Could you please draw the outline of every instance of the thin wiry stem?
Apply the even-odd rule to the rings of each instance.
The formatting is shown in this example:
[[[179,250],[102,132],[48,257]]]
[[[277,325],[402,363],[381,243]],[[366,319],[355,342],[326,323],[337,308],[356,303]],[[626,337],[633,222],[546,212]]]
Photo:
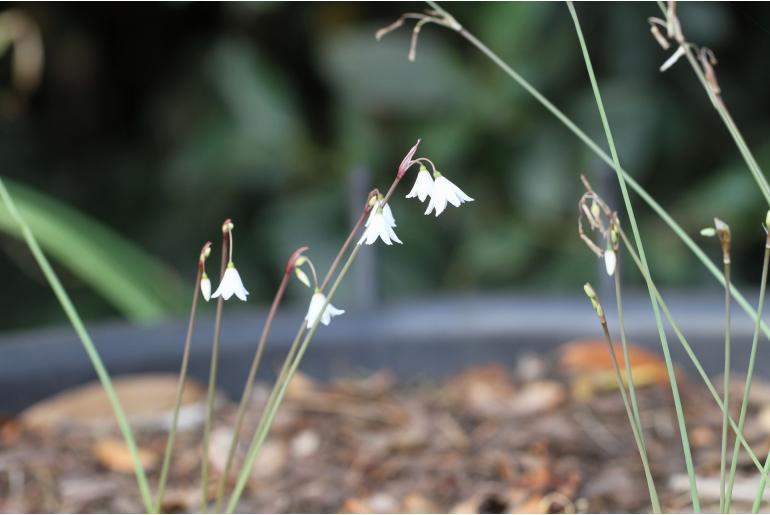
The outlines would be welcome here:
[[[685,45],[685,55],[692,68],[704,87],[712,103],[732,137],[766,201],[770,206],[770,188],[764,175],[744,139],[740,131],[733,120],[723,101],[713,92],[711,87],[705,77],[689,45]]]
[[[601,119],[616,171],[626,210],[633,233],[643,269],[647,272],[646,277],[650,278],[649,269],[634,212],[626,186],[623,174],[617,171],[621,168],[616,148],[590,58],[577,15],[572,2],[567,2],[575,27]],[[695,472],[693,465],[687,428],[675,373],[659,308],[653,292],[651,279],[646,279],[648,291],[653,310],[666,365],[672,394],[674,398],[676,412],[684,457],[690,484],[690,490],[694,512],[700,512],[700,503],[698,495]]]
[[[677,337],[682,347],[698,373],[718,407],[723,412],[725,411],[723,402],[719,394],[686,338],[679,328],[659,291],[656,286],[652,282],[654,294],[659,305],[671,328]],[[742,432],[732,417],[728,417],[728,421],[735,434],[736,438],[746,451],[749,457],[759,471],[763,471],[763,466],[756,455],[751,448]],[[639,270],[644,276],[646,272],[643,269],[639,258],[631,246],[628,237],[622,229],[618,230],[626,246],[627,250]],[[767,477],[767,471],[763,474]]]
[[[237,505],[263,443],[268,433],[288,386],[298,367],[307,348],[319,325],[321,318],[319,314],[304,338],[284,379],[280,384],[276,383],[275,391],[277,390],[274,400],[260,422],[259,427],[250,445],[236,485],[227,505],[226,513],[233,513]],[[332,286],[320,313],[327,308],[341,282],[361,249],[361,245],[356,245],[339,273]]]
[[[212,351],[210,361],[209,381],[207,395],[207,404],[202,449],[201,474],[201,503],[200,512],[205,513],[208,509],[208,491],[209,485],[208,470],[210,437],[213,421],[213,414],[216,389],[218,362],[221,334],[221,327],[224,299],[221,294],[217,300],[214,331],[212,343]],[[226,267],[231,257],[228,250],[231,246],[230,242],[231,230],[223,230],[220,276],[220,284],[223,279]]]
[[[663,2],[659,0],[657,3],[664,17],[670,22],[675,23],[679,30],[674,36],[684,53],[693,71],[706,92],[709,99],[733,138],[737,147],[748,167],[766,201],[770,204],[770,187],[764,174],[745,141],[722,98],[720,89],[716,82],[716,77],[712,65],[716,63],[707,61],[713,57],[713,52],[703,55],[703,63],[710,75],[707,77],[693,52],[693,48],[698,48],[686,40],[681,32],[681,25],[674,11],[667,9]],[[672,8],[674,4],[669,4]]]
[[[755,329],[750,357],[749,366],[744,387],[744,395],[739,422],[739,426],[744,421],[746,413],[754,368],[754,361],[756,352],[758,336],[755,323]],[[765,297],[768,272],[768,262],[770,259],[770,234],[766,242],[763,263],[762,276],[760,288],[760,294],[758,306],[758,311],[761,315],[763,309]],[[752,512],[757,514],[762,502],[767,481],[767,474],[770,469],[770,452],[765,461],[763,472],[757,495],[753,504]],[[734,452],[729,485],[728,492],[728,508],[733,485],[735,480],[735,468],[737,460],[737,454]]]
[[[159,480],[154,513],[159,513],[162,507],[166,484],[177,431],[178,422],[178,418],[181,406],[185,387],[193,332],[197,313],[198,299],[200,295],[200,284],[203,272],[204,253],[202,252],[198,264],[192,303],[181,363],[174,411],[168,436]]]
[[[134,437],[119,399],[115,391],[109,374],[78,312],[38,243],[35,237],[7,189],[3,180],[0,177],[0,198],[11,216],[17,224],[28,247],[79,338],[89,358],[116,417],[123,438],[132,460],[134,472],[145,509],[150,513],[153,508],[153,502],[145,472],[139,456],[137,447]]]
[[[723,414],[720,466],[720,510],[723,514],[729,512],[727,505],[727,455],[728,437],[729,397],[731,350],[731,324],[730,301],[730,287],[731,267],[728,253],[727,257],[724,261],[725,289],[725,334],[724,357],[724,379],[723,394],[724,398],[723,403],[725,407]]]
[[[242,394],[237,413],[225,466],[218,483],[214,512],[220,513],[224,494],[225,484],[228,479],[244,418],[251,396],[264,349],[274,319],[291,276],[291,270],[287,269],[276,293],[262,331],[244,388]]]
[[[331,265],[322,283],[319,288],[319,291],[323,291],[339,265],[341,258],[349,247],[351,243],[363,224],[371,208],[369,200],[372,196],[377,194],[377,190],[373,190],[368,196],[362,212]],[[302,321],[288,352],[281,370],[278,375],[276,382],[267,404],[263,411],[263,415],[271,410],[273,403],[277,401],[275,394],[278,390],[278,385],[282,384],[286,379],[288,372],[296,354],[306,327],[306,322]],[[220,483],[218,490],[217,497],[216,512],[220,511],[224,487],[224,478]],[[231,446],[228,458],[228,465],[226,468],[225,478],[229,476],[229,471],[232,465],[235,447]],[[233,436],[234,442],[240,431],[236,431]],[[286,273],[289,274],[292,267],[287,266]],[[290,260],[295,259],[299,255],[295,253]]]
[[[626,378],[628,385],[631,409],[630,422],[635,425],[638,436],[637,442],[644,471],[652,507],[654,513],[661,513],[661,507],[653,477],[651,472],[641,421],[629,352],[628,348],[623,315],[622,302],[620,272],[619,263],[614,273],[615,293],[617,309],[618,324],[625,366]],[[623,391],[622,379],[620,386]],[[613,361],[615,360],[613,351]]]
[[[367,202],[353,228],[344,242],[326,274],[320,288],[321,292],[325,289],[340,263],[342,258],[346,252],[354,238],[365,221],[367,216],[371,209]]]
[[[556,118],[600,159],[617,172],[623,175],[627,185],[637,193],[640,197],[669,227],[675,234],[690,250],[716,280],[721,284],[725,283],[723,274],[711,261],[707,255],[654,198],[626,171],[621,167],[616,167],[611,157],[592,139],[546,97],[488,47],[455,20],[454,25],[446,24],[442,25],[457,33],[486,56],[507,75],[518,84]],[[731,294],[735,300],[753,321],[757,321],[757,313],[748,301],[736,288],[732,286]],[[454,20],[448,12],[433,1],[426,1],[431,7]],[[760,321],[762,333],[770,340],[770,328],[765,322]]]

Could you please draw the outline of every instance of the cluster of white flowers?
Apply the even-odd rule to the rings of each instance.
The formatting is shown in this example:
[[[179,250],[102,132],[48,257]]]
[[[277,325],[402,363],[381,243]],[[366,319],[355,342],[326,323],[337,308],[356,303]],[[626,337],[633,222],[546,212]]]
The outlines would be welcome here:
[[[417,198],[421,203],[430,198],[424,215],[434,212],[437,218],[446,209],[447,203],[457,207],[466,202],[470,202],[474,200],[437,170],[434,169],[432,177],[428,169],[420,162],[420,168],[413,186],[406,198]],[[372,208],[372,212],[366,224],[366,230],[358,243],[370,245],[379,239],[390,246],[393,242],[402,243],[393,230],[397,226],[391,209],[387,203],[383,204],[384,199],[380,196]],[[415,145],[399,167],[399,177],[403,175],[409,167],[421,160],[412,158],[417,146]]]
[[[437,218],[446,209],[447,203],[457,207],[466,202],[470,202],[474,200],[434,168],[433,176],[420,161],[430,161],[423,158],[412,159],[420,142],[419,139],[400,163],[394,187],[412,165],[420,163],[420,168],[413,187],[405,198],[416,198],[421,202],[430,199],[424,215],[434,212]],[[329,325],[332,318],[344,314],[344,310],[337,308],[328,301],[326,295],[321,291],[312,262],[305,256],[294,258],[300,254],[296,254],[291,258],[287,270],[287,274],[292,268],[299,281],[311,288],[310,278],[299,268],[307,263],[313,276],[314,290],[305,319],[308,330],[318,323]],[[395,233],[396,222],[386,198],[378,193],[369,200],[370,212],[365,224],[365,230],[357,244],[370,245],[381,239],[386,245],[402,242]],[[217,289],[211,294],[211,282],[203,268],[201,272],[200,291],[206,301],[213,297],[227,300],[234,296],[245,302],[249,293],[245,288],[232,259],[233,247],[232,222],[227,219],[222,228],[227,237],[229,256],[227,266]],[[201,268],[209,251],[206,247],[206,255],[201,257]],[[308,248],[304,247],[296,251],[300,253]]]

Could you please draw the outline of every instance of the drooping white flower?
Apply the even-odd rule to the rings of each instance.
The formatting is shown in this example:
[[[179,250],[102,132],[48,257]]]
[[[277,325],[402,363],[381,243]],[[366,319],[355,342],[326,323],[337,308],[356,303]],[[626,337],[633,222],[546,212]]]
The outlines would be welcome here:
[[[434,181],[429,172],[424,166],[421,166],[413,187],[410,192],[406,196],[406,198],[410,198],[417,197],[420,202],[424,202],[427,197],[431,195],[432,190],[434,186]]]
[[[390,245],[394,241],[400,244],[402,243],[393,230],[395,223],[392,213],[386,204],[384,209],[378,203],[373,209],[373,213],[367,221],[365,231],[358,243],[358,244],[365,243],[371,246],[379,237],[385,244]],[[388,217],[385,213],[385,209],[390,213]]]
[[[606,271],[608,276],[612,276],[615,272],[617,260],[615,252],[611,249],[607,249],[604,253],[604,260]]]
[[[208,302],[211,297],[211,282],[209,278],[205,272],[203,272],[200,282],[200,290],[204,299]]]
[[[320,318],[320,323],[328,326],[330,324],[331,318],[345,313],[345,310],[338,309],[330,303],[326,304],[326,296],[317,290],[312,297],[305,320],[307,323],[307,329],[311,329],[314,323]],[[325,304],[327,309],[323,309]]]
[[[431,198],[427,208],[424,214],[428,215],[435,209],[435,216],[439,216],[445,209],[448,202],[458,208],[462,203],[473,201],[474,199],[465,194],[462,190],[438,172],[434,170],[434,178],[433,187],[430,194]]]
[[[396,227],[396,223],[389,204],[385,204],[382,208],[382,215],[384,216],[385,220],[390,227]],[[373,218],[377,213],[377,209],[380,205],[379,201],[372,210],[365,224],[365,227],[369,227],[371,222]]]
[[[227,300],[233,295],[245,302],[249,293],[245,288],[239,274],[232,261],[230,261],[224,274],[222,280],[217,289],[212,295],[212,297],[216,298],[220,296],[225,300]]]

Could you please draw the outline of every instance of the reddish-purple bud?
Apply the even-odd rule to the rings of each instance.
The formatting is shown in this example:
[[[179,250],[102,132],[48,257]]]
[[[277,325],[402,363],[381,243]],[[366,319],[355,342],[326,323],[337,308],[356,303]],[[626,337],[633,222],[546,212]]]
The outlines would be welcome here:
[[[412,159],[417,150],[419,144],[421,140],[419,138],[412,148],[411,148],[402,161],[398,168],[397,177],[400,179],[405,174],[407,170],[413,163]]]
[[[287,262],[285,273],[289,275],[292,271],[297,260],[305,251],[309,250],[309,246],[302,246],[293,252],[290,256]]]

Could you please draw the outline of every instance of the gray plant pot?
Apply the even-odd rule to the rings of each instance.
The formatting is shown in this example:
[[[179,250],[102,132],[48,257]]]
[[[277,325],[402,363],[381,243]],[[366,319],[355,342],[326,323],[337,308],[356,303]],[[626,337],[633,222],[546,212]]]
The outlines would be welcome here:
[[[328,327],[320,327],[300,367],[311,376],[322,378],[384,368],[392,369],[401,380],[439,378],[474,364],[494,362],[512,366],[524,352],[549,353],[568,340],[602,336],[595,316],[586,297],[512,294],[486,294],[400,302],[364,310],[351,308]],[[0,336],[0,411],[16,412],[50,394],[95,379],[95,373],[74,332],[68,327],[10,333]],[[187,321],[179,320],[142,328],[119,322],[90,325],[91,334],[111,374],[178,370]],[[722,372],[724,310],[718,290],[706,293],[666,294],[667,303],[707,371],[713,375]],[[240,307],[226,315],[220,362],[220,386],[234,398],[240,395],[267,309]],[[628,336],[634,342],[660,351],[660,345],[647,293],[625,295],[624,311]],[[281,362],[305,312],[290,309],[277,316],[264,359],[260,377],[271,378]],[[212,319],[202,319],[196,329],[190,366],[192,375],[206,382],[213,324]],[[751,320],[736,306],[733,319],[733,363],[736,371],[745,371],[753,328]],[[669,344],[675,361],[687,370],[693,367],[673,333],[669,330]],[[768,343],[763,338],[756,373],[768,376],[768,358],[761,351]],[[605,305],[612,330],[616,328],[614,311]],[[612,304],[612,295],[605,294],[606,304]]]

